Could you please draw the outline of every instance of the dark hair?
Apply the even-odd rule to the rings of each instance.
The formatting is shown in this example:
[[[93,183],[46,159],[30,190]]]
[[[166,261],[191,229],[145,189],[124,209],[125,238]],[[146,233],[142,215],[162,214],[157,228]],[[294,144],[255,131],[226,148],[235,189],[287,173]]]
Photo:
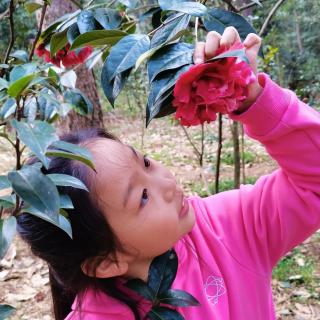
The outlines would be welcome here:
[[[52,224],[28,213],[21,213],[17,218],[19,234],[30,246],[33,253],[48,263],[55,319],[60,320],[64,319],[71,310],[71,305],[77,295],[79,311],[81,308],[81,302],[87,288],[91,288],[95,291],[101,291],[123,302],[132,310],[136,320],[140,319],[135,300],[129,297],[119,288],[117,278],[102,279],[88,276],[83,273],[80,265],[85,261],[91,261],[90,265],[93,272],[102,260],[107,256],[115,258],[116,249],[121,247],[111,227],[108,223],[94,198],[93,188],[90,177],[92,173],[90,168],[78,161],[53,156],[48,170],[42,169],[43,174],[56,173],[71,175],[81,180],[88,188],[90,192],[72,187],[59,187],[59,192],[68,195],[72,201],[75,209],[67,209],[72,228],[73,239],[60,229]],[[60,137],[61,140],[79,145],[84,145],[93,140],[102,138],[115,140],[121,142],[114,136],[101,129],[88,129],[73,133],[66,134]],[[35,162],[34,158],[29,163]]]

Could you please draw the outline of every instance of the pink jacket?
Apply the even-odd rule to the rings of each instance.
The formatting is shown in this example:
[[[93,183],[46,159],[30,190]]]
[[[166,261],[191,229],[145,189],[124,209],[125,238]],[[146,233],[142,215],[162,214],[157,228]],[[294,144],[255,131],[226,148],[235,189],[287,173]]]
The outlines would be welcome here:
[[[259,74],[259,81],[264,87],[262,94],[248,110],[240,115],[232,115],[231,118],[243,122],[246,133],[263,144],[272,158],[278,162],[280,168],[271,174],[262,177],[253,185],[242,185],[240,189],[221,193],[202,199],[198,197],[188,198],[196,211],[196,223],[192,231],[177,243],[175,247],[179,260],[177,276],[172,288],[185,290],[197,298],[201,303],[201,307],[184,307],[177,310],[188,320],[263,320],[276,319],[275,315],[270,282],[272,270],[281,257],[320,228],[320,114],[310,107],[299,101],[293,92],[280,87],[263,74]],[[83,320],[100,320],[104,319],[127,320],[135,319],[127,307],[103,294],[94,294],[88,290],[82,308]],[[72,311],[66,319],[79,319],[78,311]]]

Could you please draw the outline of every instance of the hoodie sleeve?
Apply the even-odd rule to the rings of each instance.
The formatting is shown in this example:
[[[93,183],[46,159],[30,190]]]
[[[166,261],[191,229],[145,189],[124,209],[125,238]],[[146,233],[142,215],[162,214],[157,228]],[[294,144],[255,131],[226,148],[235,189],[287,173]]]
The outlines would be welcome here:
[[[320,113],[300,101],[293,92],[283,89],[273,82],[264,74],[259,74],[259,82],[264,88],[256,102],[243,114],[229,116],[244,124],[246,134],[262,143],[271,157],[276,160],[280,168],[269,175],[263,176],[253,185],[242,185],[240,189],[222,193],[203,199],[204,210],[212,231],[223,244],[232,256],[240,263],[253,271],[265,275],[270,275],[272,269],[281,257],[315,232],[320,228]]]

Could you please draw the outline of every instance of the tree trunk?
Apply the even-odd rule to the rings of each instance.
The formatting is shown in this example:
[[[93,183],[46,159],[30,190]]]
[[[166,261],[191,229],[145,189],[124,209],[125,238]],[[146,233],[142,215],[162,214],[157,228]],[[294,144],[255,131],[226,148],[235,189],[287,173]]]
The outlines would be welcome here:
[[[75,69],[77,77],[76,87],[84,93],[89,98],[93,105],[93,113],[87,116],[80,115],[73,110],[63,119],[59,120],[57,129],[59,133],[76,130],[93,126],[98,127],[104,127],[103,122],[103,115],[96,86],[95,77],[92,70],[88,70],[84,64]],[[75,5],[71,1],[57,0],[52,0],[50,7],[48,7],[44,21],[44,29],[58,18],[67,13],[76,11],[77,9]]]

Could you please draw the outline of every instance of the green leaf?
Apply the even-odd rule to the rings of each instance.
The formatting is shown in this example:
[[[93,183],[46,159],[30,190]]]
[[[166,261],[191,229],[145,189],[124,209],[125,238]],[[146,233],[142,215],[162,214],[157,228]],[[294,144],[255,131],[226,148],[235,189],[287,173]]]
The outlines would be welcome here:
[[[16,199],[15,195],[8,195],[6,196],[0,196],[0,206],[2,206],[4,208],[14,208],[15,206]]]
[[[134,291],[143,297],[147,300],[152,302],[156,299],[156,295],[152,288],[149,287],[143,280],[139,279],[131,279],[133,280],[129,280],[126,284],[127,285],[125,286]]]
[[[119,27],[121,23],[122,19],[122,18],[118,10],[107,8],[99,8],[95,10],[93,14],[95,19],[99,22],[102,27],[107,30],[110,29],[115,29]]]
[[[45,155],[46,151],[50,144],[58,140],[58,138],[52,125],[49,124],[43,121],[36,121],[28,123],[23,122],[19,122],[14,119],[11,123],[12,125],[17,131],[19,139],[34,153],[45,166],[47,169],[49,165],[49,162]]]
[[[75,39],[80,36],[80,33],[77,23],[73,23],[75,24],[72,24],[69,28],[67,32],[67,36],[68,42],[69,42],[71,46],[72,45]]]
[[[96,20],[92,12],[88,10],[82,10],[78,16],[77,21],[78,27],[81,34],[86,33],[89,31],[95,30],[102,29],[102,27],[100,23]]]
[[[64,97],[65,101],[71,104],[75,110],[77,112],[82,115],[92,114],[93,110],[93,106],[91,102],[80,90],[76,89],[70,89],[66,91],[65,90]]]
[[[241,39],[244,40],[249,33],[257,33],[255,29],[251,25],[245,18],[238,14],[233,12],[218,8],[208,9],[207,15],[204,17],[203,21],[205,28],[209,31],[216,31],[222,34],[226,27],[231,26],[235,27],[239,33]]]
[[[149,287],[151,287],[155,292],[157,296],[167,291],[171,286],[176,276],[178,265],[178,259],[176,254],[174,250],[170,250],[160,256],[156,257],[152,262],[149,269],[148,280],[147,282]]]
[[[55,157],[59,157],[66,158],[79,161],[87,165],[93,169],[94,169],[94,164],[89,160],[85,157],[72,153],[64,151],[52,150],[48,151],[47,151],[46,155],[49,156]]]
[[[74,207],[71,199],[68,195],[64,194],[60,194],[60,208],[63,209],[74,209]]]
[[[0,78],[0,91],[3,89],[7,89],[9,86],[9,82],[2,78]]]
[[[13,68],[10,73],[10,82],[12,83],[20,79],[25,76],[36,73],[37,69],[37,65],[34,63],[26,63],[28,64],[19,65]]]
[[[157,51],[150,59],[147,64],[147,67],[149,80],[150,84],[158,74],[166,70],[175,69],[184,65],[193,63],[193,58],[194,46],[186,43],[178,43],[166,46]]]
[[[149,49],[150,43],[149,37],[147,35],[139,34],[132,34],[134,35],[129,35],[121,39],[116,45],[112,47],[109,55],[103,67],[102,73],[104,73],[104,80],[109,82],[118,74],[128,70],[132,68],[135,64],[138,57]]]
[[[10,182],[7,177],[8,176],[2,175],[0,175],[0,190],[4,189],[11,188],[11,186]]]
[[[13,190],[27,203],[34,207],[40,211],[45,215],[49,216],[51,219],[56,220],[58,219],[58,214],[60,206],[60,201],[58,192],[56,187],[52,181],[47,177],[38,169],[32,166],[28,166],[18,171],[13,171],[8,173],[8,178],[12,185]]]
[[[89,191],[83,182],[77,178],[74,177],[66,174],[48,174],[47,177],[49,177],[53,182],[56,186],[73,187],[73,188],[82,189],[86,191]],[[1,188],[1,175],[0,177],[0,190]]]
[[[118,0],[118,2],[122,3],[122,4],[131,9],[135,8],[137,6],[138,2],[138,0]]]
[[[31,82],[36,76],[36,74],[32,74],[25,76],[17,80],[11,84],[10,85],[8,89],[8,95],[12,96],[10,97],[16,98],[26,89]]]
[[[186,13],[193,16],[200,17],[206,14],[207,10],[206,6],[198,2],[182,1],[172,0],[174,1],[162,0],[158,0],[158,2],[162,10],[170,10],[182,12]]]
[[[55,55],[59,50],[63,48],[67,45],[68,41],[67,35],[68,29],[66,29],[64,30],[56,33],[51,37],[50,46],[50,53],[51,57]]]
[[[55,141],[51,146],[60,150],[70,152],[74,154],[80,155],[86,158],[91,161],[93,161],[92,155],[90,151],[87,148],[78,146],[78,145],[70,143],[61,140]]]
[[[18,50],[14,51],[14,52],[10,54],[10,56],[22,61],[27,62],[29,61],[28,53],[26,51],[22,50]]]
[[[148,312],[147,317],[147,319],[154,320],[185,320],[183,316],[181,315],[175,310],[170,309],[166,307],[154,307]]]
[[[169,42],[173,40],[180,31],[187,29],[190,19],[190,15],[186,14],[177,13],[169,17],[164,21],[162,26],[156,31],[151,40],[150,48],[154,48]]]
[[[147,121],[147,126],[153,118],[163,116],[168,115],[176,110],[173,108],[167,108],[165,112],[161,110],[163,106],[167,106],[164,104],[172,94],[174,86],[177,80],[181,74],[185,72],[189,69],[191,65],[186,65],[181,67],[177,71],[176,69],[161,73],[151,84],[150,91],[148,99],[147,108],[147,115],[146,119]]]
[[[0,304],[0,320],[3,320],[12,315],[15,310],[15,308],[9,305],[4,305]]]
[[[28,2],[24,4],[26,11],[30,14],[31,14],[37,10],[42,7],[42,5],[38,3],[34,2]]]
[[[0,219],[0,260],[4,257],[13,239],[16,232],[16,218],[12,216],[8,217],[10,218],[4,219]]]
[[[7,64],[0,63],[0,68],[4,68],[5,69],[9,68],[9,65]]]
[[[125,36],[127,35],[127,33],[119,30],[95,30],[93,31],[89,31],[83,34],[82,34],[75,39],[70,49],[71,50],[87,46],[104,46],[108,45],[112,46]]]
[[[31,206],[27,206],[27,207],[22,209],[23,212],[25,212],[29,213],[46,221],[58,227],[68,234],[71,239],[72,239],[72,230],[71,225],[69,220],[61,214],[61,213],[57,215],[57,219],[53,219],[49,216],[42,213],[42,212]]]
[[[126,81],[129,76],[132,69],[131,67],[130,69],[118,74],[109,82],[105,72],[102,72],[101,77],[101,84],[105,95],[112,106],[114,107],[114,104],[115,100],[120,93]]]
[[[157,297],[159,298],[160,303],[168,304],[170,305],[182,307],[189,306],[199,306],[200,304],[198,300],[196,299],[190,294],[182,290],[178,290],[170,289],[169,290]]]
[[[8,98],[4,104],[3,105],[0,111],[0,118],[2,119],[6,119],[11,116],[15,112],[16,108],[16,100],[12,98]]]
[[[212,61],[217,60],[228,57],[235,57],[240,59],[244,61],[248,64],[250,63],[248,58],[247,57],[244,49],[236,49],[238,50],[234,50],[223,53],[212,58],[206,61],[207,62],[208,62]]]

